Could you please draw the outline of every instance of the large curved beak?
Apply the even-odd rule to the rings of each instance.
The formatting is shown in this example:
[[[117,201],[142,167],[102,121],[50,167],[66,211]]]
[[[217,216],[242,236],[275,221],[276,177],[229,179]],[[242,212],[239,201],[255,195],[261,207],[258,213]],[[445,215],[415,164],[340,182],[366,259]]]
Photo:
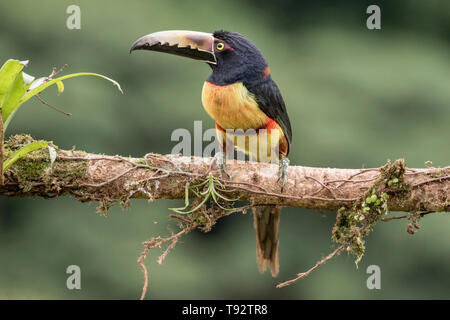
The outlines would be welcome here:
[[[190,58],[207,62],[207,63],[216,64],[217,62],[214,52],[214,38],[212,34],[208,33],[191,31],[175,30],[163,31],[152,33],[142,37],[135,42],[130,49],[130,53],[135,50],[149,50],[163,52],[173,54]]]

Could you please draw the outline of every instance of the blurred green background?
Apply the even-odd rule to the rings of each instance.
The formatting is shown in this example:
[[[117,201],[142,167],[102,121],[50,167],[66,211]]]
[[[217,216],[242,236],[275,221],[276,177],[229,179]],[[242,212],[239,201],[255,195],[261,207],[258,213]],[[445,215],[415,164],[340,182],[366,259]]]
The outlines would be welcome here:
[[[169,140],[175,128],[193,129],[193,120],[203,120],[204,129],[214,125],[201,106],[200,95],[203,82],[210,73],[210,67],[196,61],[163,54],[144,52],[128,53],[130,46],[138,37],[158,30],[183,29],[210,32],[220,28],[237,31],[251,38],[262,50],[285,99],[293,127],[292,164],[323,167],[359,168],[380,166],[388,159],[405,158],[409,167],[422,167],[428,159],[436,166],[450,165],[450,1],[277,1],[272,3],[253,0],[236,1],[30,1],[16,0],[0,2],[0,64],[10,58],[31,61],[25,72],[37,76],[47,76],[53,66],[69,65],[66,73],[85,71],[102,73],[120,82],[126,94],[121,94],[107,82],[93,78],[67,80],[65,93],[57,97],[55,87],[42,94],[46,101],[74,114],[69,118],[55,112],[33,99],[20,110],[6,135],[24,132],[40,139],[52,140],[61,148],[69,149],[73,146],[89,152],[141,156],[148,152],[169,153],[176,143]],[[367,253],[356,270],[352,258],[344,253],[293,286],[276,290],[275,285],[307,269],[333,248],[330,236],[336,213],[287,208],[283,211],[280,233],[280,276],[276,279],[258,273],[255,256],[255,238],[251,214],[236,214],[220,221],[209,234],[195,232],[183,238],[161,266],[155,263],[160,251],[155,250],[146,260],[150,275],[148,299],[260,299],[357,299],[450,298],[450,215],[443,213],[429,215],[421,221],[422,228],[413,236],[406,233],[406,220],[377,225],[367,240]],[[177,228],[168,219],[169,207],[178,206],[183,201],[133,201],[127,212],[116,206],[106,218],[95,213],[96,204],[82,204],[68,197],[50,200],[1,197],[0,202],[0,299],[136,299],[140,295],[143,277],[136,260],[143,248],[141,242],[157,235],[166,235]],[[381,7],[382,30],[371,31],[366,28],[366,7],[374,2]],[[67,290],[65,269],[72,263],[81,267],[81,290]],[[66,9],[72,3],[81,7],[81,30],[68,30]],[[381,269],[381,290],[367,290],[368,265],[378,265]]]

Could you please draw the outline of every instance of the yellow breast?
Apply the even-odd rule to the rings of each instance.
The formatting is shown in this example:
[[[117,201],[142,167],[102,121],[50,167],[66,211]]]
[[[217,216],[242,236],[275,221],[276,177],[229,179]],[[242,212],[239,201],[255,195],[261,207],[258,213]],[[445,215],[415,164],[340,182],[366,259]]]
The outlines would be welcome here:
[[[215,85],[207,81],[204,84],[202,92],[202,104],[209,115],[224,129],[239,129],[246,130],[251,128],[256,129],[263,127],[269,118],[259,108],[253,96],[242,83],[237,83],[229,85]]]

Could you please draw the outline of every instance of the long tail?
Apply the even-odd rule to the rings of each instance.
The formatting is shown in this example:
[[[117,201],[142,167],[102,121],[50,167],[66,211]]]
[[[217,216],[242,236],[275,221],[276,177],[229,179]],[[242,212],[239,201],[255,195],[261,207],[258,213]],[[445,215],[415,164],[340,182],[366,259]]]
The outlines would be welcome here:
[[[269,206],[265,207],[253,207],[254,221],[254,226],[256,230],[256,253],[258,266],[261,273],[263,273],[267,268],[269,266],[273,277],[277,276],[279,271],[279,242],[278,233],[280,220],[281,208],[282,207]]]

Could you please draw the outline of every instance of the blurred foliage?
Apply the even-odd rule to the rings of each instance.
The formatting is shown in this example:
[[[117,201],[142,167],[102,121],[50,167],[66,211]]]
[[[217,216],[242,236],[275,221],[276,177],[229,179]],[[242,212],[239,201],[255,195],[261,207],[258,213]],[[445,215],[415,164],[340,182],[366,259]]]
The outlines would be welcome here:
[[[292,164],[332,167],[379,167],[388,159],[405,158],[409,167],[422,167],[428,159],[436,166],[450,165],[450,54],[449,1],[381,1],[382,31],[366,30],[366,1],[279,1],[271,3],[253,1],[142,1],[114,2],[78,0],[81,10],[81,30],[68,30],[66,8],[72,1],[17,1],[0,2],[0,62],[10,58],[32,61],[25,71],[31,74],[50,74],[52,66],[69,65],[68,72],[90,71],[105,74],[121,83],[125,95],[111,94],[111,88],[94,79],[75,81],[57,98],[53,92],[42,94],[47,101],[74,115],[69,119],[36,101],[30,102],[10,126],[8,134],[26,132],[38,139],[52,140],[61,148],[76,147],[91,152],[139,156],[149,152],[169,153],[176,142],[170,142],[170,135],[175,128],[193,129],[193,120],[203,120],[203,128],[213,127],[213,123],[201,106],[200,95],[204,79],[209,75],[209,67],[196,61],[158,53],[138,52],[129,55],[128,50],[134,40],[150,32],[171,29],[210,31],[223,28],[243,33],[254,41],[265,55],[286,102],[293,127]],[[156,264],[157,252],[147,257],[150,275],[148,298],[212,298],[332,299],[450,298],[450,216],[444,213],[429,215],[421,221],[422,228],[413,237],[406,232],[406,220],[377,225],[367,242],[367,252],[356,271],[351,257],[343,254],[295,285],[275,290],[275,284],[307,269],[331,250],[331,232],[336,213],[284,208],[280,231],[280,276],[276,279],[258,273],[255,255],[255,238],[251,214],[236,214],[220,221],[208,235],[197,232],[186,236],[169,255],[162,266]],[[46,200],[38,199],[0,198],[0,298],[38,298],[67,299],[116,298],[133,299],[139,297],[143,278],[136,260],[142,249],[141,242],[159,234],[164,235],[177,227],[168,223],[169,207],[182,206],[183,201],[134,201],[126,213],[116,206],[106,218],[95,213],[95,204],[82,204],[68,198]],[[72,264],[80,265],[82,275],[81,290],[67,291],[65,269]],[[368,290],[366,268],[373,263],[381,268],[381,290]]]

